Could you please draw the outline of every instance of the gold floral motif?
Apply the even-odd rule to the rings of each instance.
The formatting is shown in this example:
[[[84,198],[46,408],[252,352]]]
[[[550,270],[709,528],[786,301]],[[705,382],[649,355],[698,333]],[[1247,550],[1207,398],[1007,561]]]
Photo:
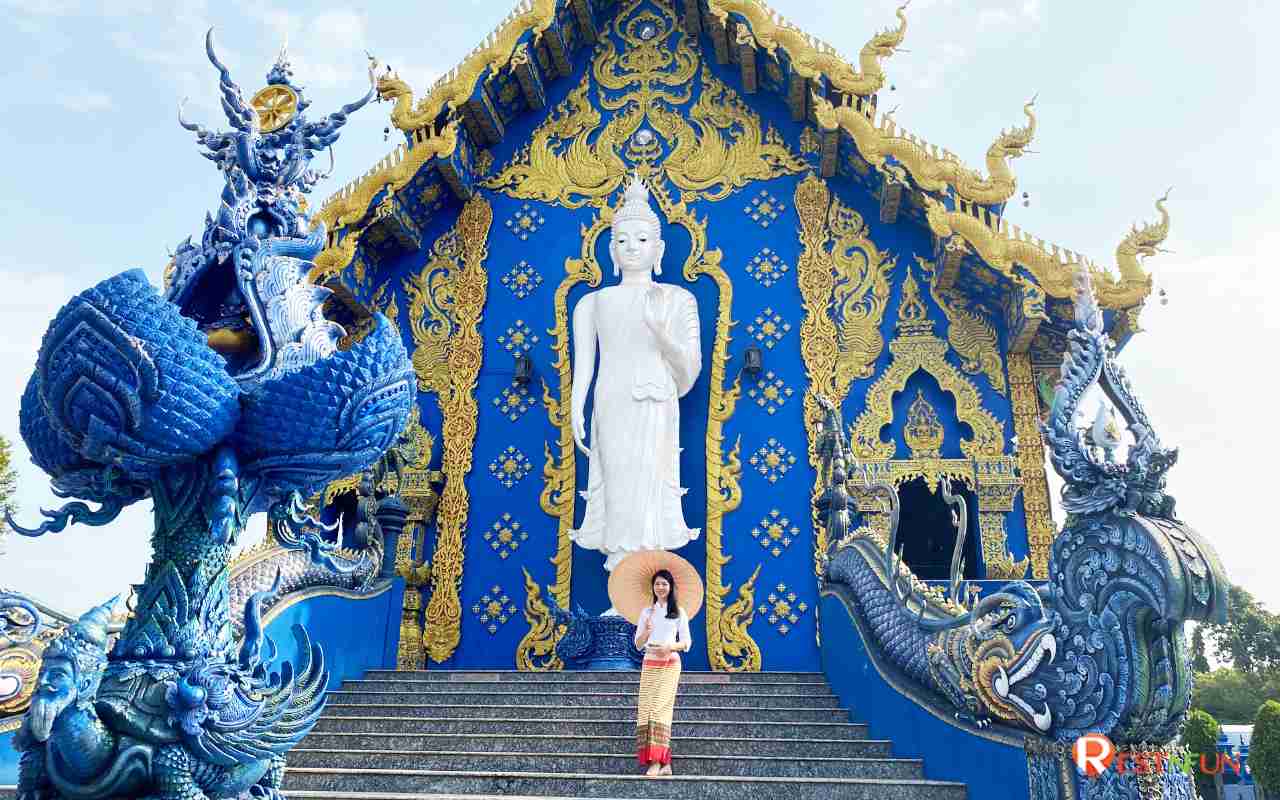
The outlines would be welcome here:
[[[973,459],[1001,458],[1003,453],[1003,432],[999,421],[983,407],[977,388],[946,360],[947,343],[935,336],[919,296],[917,284],[908,267],[899,313],[898,334],[889,345],[893,359],[879,380],[868,390],[864,411],[851,426],[851,447],[854,457],[862,461],[882,461],[896,458],[896,443],[880,439],[882,430],[893,422],[892,396],[905,389],[908,379],[916,372],[922,370],[933,376],[942,389],[955,397],[958,418],[970,427],[974,437],[961,440],[960,447],[966,456]]]
[[[576,208],[607,196],[620,186],[627,169],[618,152],[625,137],[618,134],[621,117],[614,119],[592,144],[589,139],[600,127],[603,118],[587,96],[591,85],[588,77],[535,130],[529,143],[519,150],[509,164],[492,177],[485,180],[483,185],[517,198],[559,203],[567,207]]]
[[[1169,231],[1170,218],[1166,208],[1167,193],[1155,203],[1160,221],[1133,228],[1116,248],[1117,277],[1074,252],[1043,241],[983,209],[961,202],[955,211],[949,211],[936,199],[925,196],[926,218],[934,235],[945,240],[957,234],[969,244],[985,262],[1019,285],[1027,282],[1015,271],[1015,264],[1030,272],[1039,288],[1052,297],[1068,299],[1073,296],[1072,280],[1078,269],[1088,267],[1099,304],[1108,309],[1127,309],[1142,303],[1152,290],[1152,277],[1143,269],[1141,260],[1158,252]]]
[[[906,29],[905,4],[897,9],[898,26],[879,32],[861,48],[859,59],[860,70],[856,70],[829,45],[802,31],[784,20],[760,0],[708,0],[709,10],[722,27],[728,24],[730,13],[747,19],[754,41],[777,61],[779,47],[784,51],[794,73],[808,80],[828,79],[833,89],[841,93],[860,96],[871,96],[883,87],[886,78],[879,63],[892,55],[904,40]]]
[[[1030,355],[1023,353],[1010,353],[1008,360],[1011,404],[1014,418],[1014,426],[1018,441],[1017,453],[1023,488],[1023,501],[1033,578],[1043,580],[1048,578],[1049,553],[1057,531],[1050,512],[1050,499],[1044,463],[1044,442],[1039,428],[1040,412]]]
[[[961,359],[961,369],[969,375],[985,374],[994,389],[1003,395],[1006,390],[1003,359],[1000,354],[998,338],[995,329],[988,321],[989,312],[983,305],[972,305],[963,292],[952,288],[939,288],[936,276],[935,265],[916,255],[916,263],[922,270],[929,284],[932,297],[948,320],[947,338],[952,348]]]
[[[797,276],[805,315],[800,327],[801,353],[809,383],[802,400],[809,462],[816,471],[820,466],[817,445],[823,413],[817,399],[823,396],[838,407],[843,403],[848,384],[837,381],[837,366],[840,356],[837,327],[828,311],[834,293],[835,275],[833,259],[827,247],[831,240],[828,211],[831,204],[831,194],[824,181],[811,172],[796,187],[794,201],[800,224],[801,249],[798,261]],[[810,503],[812,527],[814,531],[814,570],[820,578],[827,548],[827,533],[816,508]],[[822,488],[816,477],[812,490],[814,498]]]
[[[836,321],[839,355],[836,362],[836,383],[846,389],[855,380],[869,378],[874,374],[874,364],[884,350],[884,339],[880,329],[890,294],[890,276],[896,265],[896,259],[881,253],[868,236],[868,229],[860,215],[834,197],[829,212],[828,227],[833,240],[832,259],[836,275],[832,296],[832,313]]]
[[[444,488],[438,511],[438,527],[432,578],[432,594],[427,607],[424,641],[429,657],[438,663],[448,660],[460,641],[461,608],[459,594],[465,552],[463,539],[471,502],[464,482],[473,465],[473,448],[477,431],[478,413],[475,389],[483,357],[483,342],[479,326],[487,295],[487,273],[484,265],[488,254],[488,237],[493,217],[492,209],[485,197],[477,195],[463,207],[455,229],[461,243],[463,265],[454,284],[454,304],[457,328],[450,340],[446,361],[448,369],[448,392],[441,392]]]
[[[459,330],[459,317],[461,310],[457,304],[456,292],[463,267],[464,247],[457,227],[442,235],[434,244],[425,266],[417,275],[411,275],[403,281],[403,286],[408,306],[409,327],[414,343],[412,359],[420,391],[437,394],[443,399],[450,387],[448,352],[451,339]]]
[[[1017,183],[1008,162],[1021,156],[1034,137],[1037,119],[1032,111],[1033,101],[1023,105],[1028,122],[1027,126],[1002,132],[988,149],[986,157],[988,177],[968,167],[952,154],[930,145],[901,129],[889,114],[881,115],[877,124],[875,120],[876,110],[868,103],[834,105],[823,97],[813,95],[815,116],[820,128],[827,131],[843,130],[852,137],[862,158],[890,179],[902,182],[906,172],[925,192],[945,192],[950,186],[960,198],[982,205],[1003,203],[1013,196]],[[891,156],[900,167],[890,165],[887,160]]]
[[[662,118],[653,124],[676,145],[663,163],[663,169],[674,184],[683,190],[701,192],[706,199],[713,201],[724,199],[735,190],[757,180],[767,180],[786,174],[797,174],[808,168],[805,161],[791,152],[775,128],[764,130],[759,116],[728,86],[704,69],[702,75],[702,93],[688,115],[692,126],[677,112],[654,111],[653,115]]]
[[[766,129],[757,114],[735,92],[702,66],[700,54],[690,37],[680,32],[672,11],[662,3],[655,7],[661,13],[640,9],[640,2],[634,2],[614,19],[614,32],[626,45],[620,52],[612,37],[604,37],[597,46],[592,70],[535,131],[529,144],[516,153],[509,164],[482,184],[516,198],[558,203],[567,207],[600,206],[622,183],[628,166],[621,156],[624,151],[637,163],[653,164],[661,153],[660,137],[671,149],[662,162],[661,171],[675,186],[694,196],[718,201],[751,182],[801,172],[806,166],[773,128]],[[652,142],[641,145],[635,135],[647,121]],[[691,108],[694,82],[701,68],[701,95]],[[617,112],[606,124],[600,109]],[[643,36],[640,31],[650,25],[657,35]]]

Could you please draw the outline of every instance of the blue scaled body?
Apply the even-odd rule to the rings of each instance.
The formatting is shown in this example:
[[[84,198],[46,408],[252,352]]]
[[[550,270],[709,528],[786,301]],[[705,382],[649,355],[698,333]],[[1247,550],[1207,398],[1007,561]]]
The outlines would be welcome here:
[[[210,33],[207,53],[221,75],[222,104],[233,131],[217,134],[181,119],[227,179],[218,212],[208,217],[200,245],[187,241],[177,250],[162,294],[137,269],[112,277],[72,298],[51,323],[21,404],[21,432],[36,463],[50,475],[55,492],[72,500],[35,528],[13,527],[30,537],[63,530],[70,523],[105,525],[131,504],[150,497],[155,503],[154,553],[126,626],[110,648],[106,631],[114,601],[90,611],[45,650],[36,691],[20,732],[20,799],[151,797],[167,800],[278,796],[287,752],[308,733],[324,707],[328,677],[320,648],[295,626],[300,661],[276,660],[276,647],[264,634],[260,611],[279,585],[248,599],[242,620],[231,620],[228,585],[230,558],[249,514],[268,510],[281,545],[310,553],[316,565],[335,565],[334,544],[307,530],[299,498],[376,462],[406,427],[413,396],[414,377],[401,338],[385,318],[333,306],[332,291],[307,280],[326,238],[323,225],[313,230],[299,200],[323,176],[309,167],[312,156],[335,142],[340,127],[373,93],[317,123],[306,121],[306,103],[283,57],[268,76],[268,88],[294,99],[289,118],[261,120],[217,59]]]

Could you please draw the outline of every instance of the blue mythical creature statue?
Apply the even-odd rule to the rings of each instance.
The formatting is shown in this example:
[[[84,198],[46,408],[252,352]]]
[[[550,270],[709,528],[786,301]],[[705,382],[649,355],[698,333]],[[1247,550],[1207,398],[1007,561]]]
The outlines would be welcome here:
[[[822,452],[826,488],[819,501],[832,541],[824,588],[846,598],[872,651],[919,689],[917,699],[979,727],[995,724],[1024,729],[1065,745],[1088,731],[1102,732],[1120,746],[1168,742],[1177,734],[1190,704],[1192,674],[1184,634],[1185,621],[1225,621],[1227,582],[1216,554],[1200,535],[1173,515],[1174,502],[1164,491],[1166,472],[1175,460],[1175,451],[1163,449],[1115,357],[1086,273],[1077,276],[1076,321],[1045,430],[1055,466],[1064,479],[1063,504],[1069,515],[1050,552],[1048,583],[1038,588],[1018,581],[966,608],[954,579],[950,598],[925,589],[894,555],[897,498],[892,486],[880,487],[889,505],[889,531],[851,530],[849,491],[877,491],[849,479],[857,468],[847,460],[840,413],[826,404]],[[1133,438],[1125,463],[1117,463],[1105,446],[1092,447],[1075,421],[1084,392],[1096,383],[1119,410]]]
[[[326,240],[323,226],[312,227],[299,202],[320,177],[307,166],[314,154],[333,144],[347,116],[373,97],[369,94],[319,123],[307,121],[302,90],[293,85],[284,53],[252,107],[217,59],[211,33],[206,48],[221,77],[222,105],[233,131],[216,134],[182,120],[226,178],[219,211],[207,220],[202,242],[179,247],[161,296],[140,271],[124,272],[80,294],[60,311],[47,331],[21,406],[21,432],[35,462],[50,475],[57,495],[76,498],[33,529],[13,528],[29,537],[62,530],[69,522],[106,525],[127,506],[149,496],[155,503],[153,554],[130,618],[110,651],[105,633],[108,605],[90,611],[45,653],[36,697],[24,721],[19,795],[22,799],[152,797],[162,800],[278,796],[285,754],[308,732],[324,705],[327,678],[320,650],[297,628],[303,663],[274,665],[275,648],[263,640],[259,613],[270,592],[246,602],[242,641],[237,645],[228,599],[229,560],[249,514],[271,510],[271,529],[284,546],[308,552],[317,564],[334,565],[333,548],[299,512],[299,498],[376,462],[406,426],[415,388],[410,363],[397,331],[378,314],[348,336],[326,289],[307,282],[313,259]]]

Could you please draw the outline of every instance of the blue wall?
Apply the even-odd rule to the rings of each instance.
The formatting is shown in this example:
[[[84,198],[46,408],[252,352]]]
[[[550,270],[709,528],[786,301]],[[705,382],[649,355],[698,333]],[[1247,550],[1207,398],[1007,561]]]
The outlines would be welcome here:
[[[19,753],[13,749],[13,741],[17,731],[0,735],[0,786],[9,786],[16,785],[18,776],[18,765]]]
[[[901,693],[872,662],[850,612],[839,597],[827,594],[821,599],[822,625],[822,667],[834,690],[856,721],[868,723],[871,738],[893,740],[894,756],[925,758],[925,772],[928,779],[965,782],[972,798],[1017,798],[1030,796],[1026,758],[1018,736],[1001,736],[1007,743],[972,733],[947,720],[942,719]]]
[[[327,668],[330,672],[329,688],[336,688],[344,681],[358,678],[370,669],[395,668],[400,610],[403,593],[403,582],[399,580],[375,598],[355,599],[331,595],[314,597],[294,604],[274,617],[267,626],[267,633],[276,642],[282,659],[297,660],[296,643],[290,631],[294,624],[304,624],[313,641],[322,645]]]

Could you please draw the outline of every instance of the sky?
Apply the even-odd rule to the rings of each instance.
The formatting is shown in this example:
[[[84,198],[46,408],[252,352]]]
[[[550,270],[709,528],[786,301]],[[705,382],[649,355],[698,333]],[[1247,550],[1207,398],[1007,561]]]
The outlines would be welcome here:
[[[1264,33],[1280,28],[1280,5],[1247,0],[1221,4],[1148,0],[1119,4],[1097,0],[913,0],[904,49],[884,64],[891,86],[881,97],[904,127],[981,168],[986,148],[1001,128],[1022,123],[1021,103],[1037,94],[1038,133],[1031,153],[1013,164],[1029,206],[1011,205],[1008,217],[1025,229],[1107,264],[1130,224],[1154,217],[1153,201],[1172,185],[1170,252],[1147,262],[1168,305],[1152,302],[1122,359],[1165,444],[1182,449],[1169,481],[1181,516],[1216,545],[1230,578],[1280,612],[1280,557],[1270,467],[1280,455],[1274,351],[1280,337],[1276,254],[1280,249],[1280,114],[1264,75],[1280,73],[1278,48],[1262,46]],[[286,37],[295,75],[322,114],[366,91],[366,49],[421,91],[465,56],[510,10],[507,0],[397,0],[358,7],[332,2],[0,0],[0,40],[8,64],[0,79],[8,110],[0,124],[4,205],[0,226],[0,432],[14,444],[22,520],[57,502],[18,437],[18,401],[48,322],[71,295],[129,267],[142,267],[158,285],[169,250],[199,230],[221,187],[220,177],[176,122],[177,103],[187,96],[189,117],[210,127],[224,127],[217,105],[217,76],[203,54],[203,32],[215,25],[222,59],[248,92],[257,89]],[[140,581],[149,556],[150,504],[144,501],[106,529],[73,528],[32,541],[9,536],[0,559],[0,583],[25,591],[54,607],[76,613]],[[895,23],[890,0],[773,0],[773,8],[854,58],[872,32]],[[355,114],[338,144],[336,173],[315,195],[320,200],[363,172],[396,143],[383,137],[391,108],[381,103]]]

